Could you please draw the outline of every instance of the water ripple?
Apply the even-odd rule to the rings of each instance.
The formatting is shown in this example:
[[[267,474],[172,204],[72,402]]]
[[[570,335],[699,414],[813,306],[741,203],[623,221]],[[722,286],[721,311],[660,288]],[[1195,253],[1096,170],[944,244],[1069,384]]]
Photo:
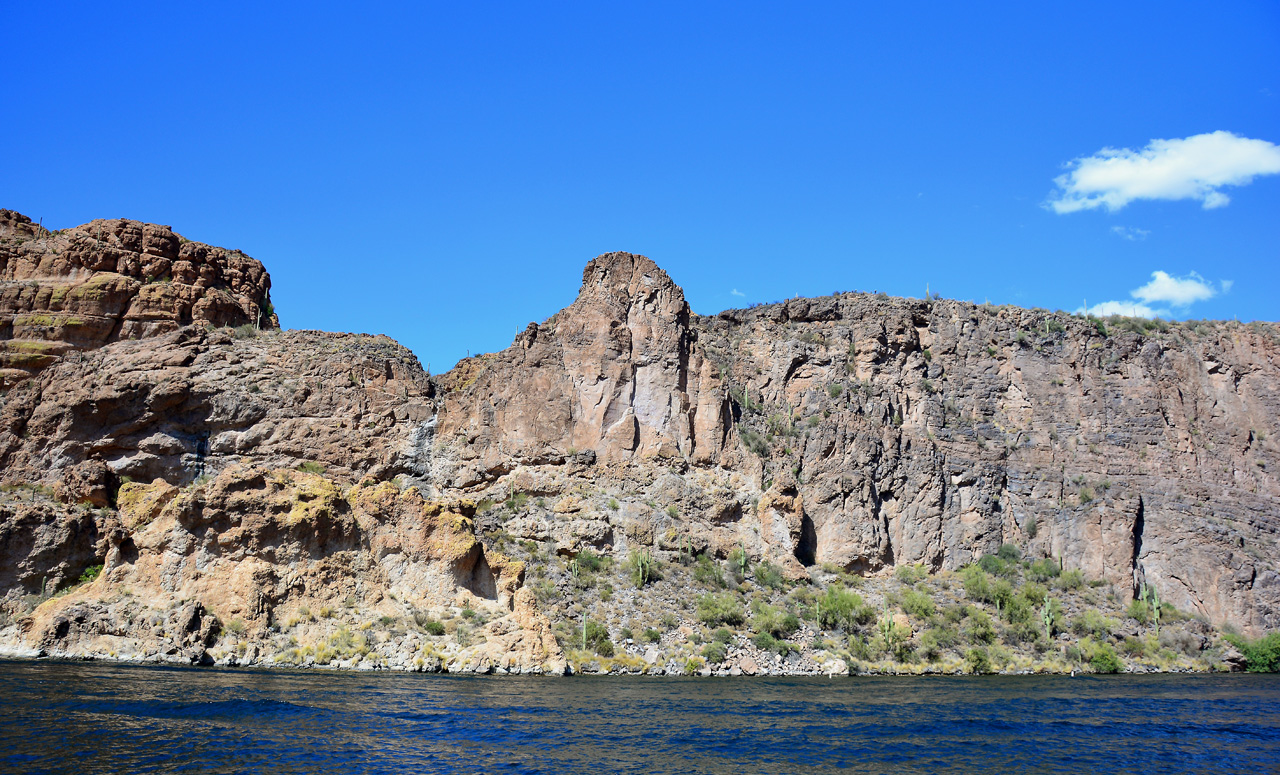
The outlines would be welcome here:
[[[0,772],[288,773],[325,772],[551,773],[934,772],[1257,772],[1273,770],[1280,759],[1280,676],[961,677],[813,679],[504,678],[184,669],[85,663],[0,662]]]

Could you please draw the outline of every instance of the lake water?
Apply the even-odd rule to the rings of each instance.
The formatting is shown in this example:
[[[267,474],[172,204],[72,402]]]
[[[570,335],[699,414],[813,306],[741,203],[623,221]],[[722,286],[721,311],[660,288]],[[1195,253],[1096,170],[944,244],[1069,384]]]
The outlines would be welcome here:
[[[257,772],[746,773],[828,772],[1268,772],[1280,769],[1280,675],[1054,677],[753,678],[495,677],[174,668],[91,663],[0,661],[0,771],[31,773]]]

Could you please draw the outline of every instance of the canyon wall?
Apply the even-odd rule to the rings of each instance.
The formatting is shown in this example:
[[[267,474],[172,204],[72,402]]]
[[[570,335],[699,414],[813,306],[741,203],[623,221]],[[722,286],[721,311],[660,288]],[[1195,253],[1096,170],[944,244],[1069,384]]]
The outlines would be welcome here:
[[[449,373],[429,378],[411,353],[386,337],[275,330],[265,269],[245,255],[183,241],[165,227],[107,220],[44,236],[24,218],[6,211],[0,222],[1,314],[9,354],[42,350],[38,359],[10,358],[0,414],[0,603],[6,613],[0,646],[51,653],[206,659],[233,620],[255,653],[291,648],[279,627],[302,610],[418,618],[480,612],[443,651],[402,631],[372,645],[388,656],[457,669],[563,670],[564,657],[526,581],[526,567],[501,549],[510,540],[570,558],[588,548],[618,558],[631,551],[769,560],[795,581],[826,571],[878,577],[906,564],[947,572],[1011,544],[1133,596],[1145,585],[1191,616],[1255,633],[1280,626],[1280,483],[1276,482],[1280,331],[1272,324],[1094,321],[1048,311],[848,293],[697,316],[667,273],[643,256],[610,252],[587,264],[578,300],[540,325],[531,323],[508,349],[463,360]],[[101,565],[100,575],[76,586],[84,571]]]

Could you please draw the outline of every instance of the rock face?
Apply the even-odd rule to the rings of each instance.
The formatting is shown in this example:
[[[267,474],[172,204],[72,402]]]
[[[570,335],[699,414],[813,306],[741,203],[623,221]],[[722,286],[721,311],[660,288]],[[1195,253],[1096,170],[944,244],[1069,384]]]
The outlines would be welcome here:
[[[4,392],[0,412],[0,594],[9,619],[0,647],[64,654],[126,654],[150,658],[544,672],[565,670],[565,655],[553,629],[587,615],[549,586],[555,558],[590,555],[768,559],[793,581],[840,573],[879,577],[909,564],[944,573],[1015,543],[1028,558],[1048,558],[1106,584],[1121,606],[1146,585],[1184,612],[1255,633],[1280,626],[1280,485],[1275,478],[1280,332],[1271,324],[1098,322],[1042,311],[849,293],[697,317],[667,274],[643,256],[611,252],[588,263],[578,300],[498,353],[472,357],[440,377],[428,377],[410,352],[384,337],[277,331],[264,314],[268,281],[256,261],[179,239],[161,226],[101,221],[32,242],[2,241],[7,284],[0,319],[17,321],[32,310],[70,317],[71,290],[98,281],[131,293],[112,308],[100,300],[93,336],[11,326],[15,338],[73,344]],[[163,304],[143,299],[156,258],[177,287]],[[66,293],[13,291],[40,266],[39,289],[64,284]],[[88,260],[98,245],[115,245],[113,270]],[[35,234],[27,221],[7,213],[9,233]],[[258,319],[266,331],[224,328]]]
[[[625,253],[610,253],[592,260],[584,271],[582,289],[576,301],[541,326],[531,323],[509,350],[465,362],[441,380],[447,391],[440,427],[442,436],[466,436],[468,448],[478,453],[460,485],[483,481],[512,465],[561,460],[569,450],[591,450],[601,463],[677,460],[702,465],[723,459],[730,420],[724,387],[715,368],[696,347],[690,312],[680,288],[648,258]]]
[[[196,322],[228,327],[249,324],[266,328],[278,327],[269,299],[270,279],[261,263],[241,253],[188,241],[166,227],[125,220],[100,220],[58,232],[47,231],[19,213],[0,209],[0,385],[7,387],[30,376],[69,352],[95,348],[109,342],[155,336]]]

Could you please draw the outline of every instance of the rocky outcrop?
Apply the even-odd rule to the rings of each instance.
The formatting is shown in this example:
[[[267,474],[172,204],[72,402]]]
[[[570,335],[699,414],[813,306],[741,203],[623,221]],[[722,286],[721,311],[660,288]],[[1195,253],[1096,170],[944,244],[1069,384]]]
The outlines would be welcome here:
[[[1187,614],[1254,633],[1280,626],[1280,485],[1275,478],[1280,334],[1272,324],[1102,322],[1038,310],[849,293],[697,317],[667,274],[643,256],[611,252],[588,263],[577,300],[499,352],[469,358],[444,375],[429,378],[410,352],[384,337],[218,327],[244,319],[164,318],[137,340],[116,334],[63,355],[4,393],[0,407],[0,467],[8,489],[0,509],[0,594],[10,619],[5,649],[174,659],[531,672],[564,670],[573,626],[585,642],[587,610],[570,596],[591,557],[667,562],[768,563],[793,583],[827,584],[854,576],[884,578],[913,567],[944,575],[1012,544],[1026,556],[1095,580],[1121,608],[1146,587]],[[611,611],[650,612],[641,589],[590,609],[621,633]],[[259,294],[235,308],[258,315],[267,290],[262,272]],[[805,665],[844,663],[841,659],[805,655]]]
[[[1280,490],[1274,477],[1279,336],[1274,325],[1233,323],[1178,325],[1089,321],[1058,313],[937,300],[926,302],[853,293],[695,317],[662,272],[641,257],[610,253],[588,265],[579,299],[543,326],[531,326],[508,351],[472,359],[444,377],[440,433],[456,453],[437,467],[443,485],[478,492],[559,492],[567,486],[546,474],[575,450],[589,449],[599,462],[585,477],[644,485],[675,511],[639,507],[628,498],[598,526],[573,530],[600,545],[626,544],[627,532],[726,555],[734,546],[792,569],[824,563],[865,574],[917,563],[936,570],[957,568],[1012,542],[1136,593],[1150,584],[1181,608],[1257,630],[1280,625],[1280,577],[1277,572]],[[531,518],[527,535],[556,536],[554,524]]]
[[[729,426],[728,399],[718,373],[697,348],[683,291],[648,258],[625,253],[610,253],[588,263],[577,301],[541,325],[531,323],[507,351],[466,360],[440,380],[446,393],[441,412],[440,434],[466,438],[464,463],[450,484],[464,487],[491,480],[514,464],[561,461],[573,451],[591,451],[601,463],[687,461],[701,465],[723,460]]]
[[[125,220],[98,220],[70,229],[51,232],[13,211],[0,209],[0,386],[8,387],[29,377],[68,353],[95,348],[109,342],[150,337],[196,323],[224,326],[254,325],[265,329],[279,326],[269,300],[270,278],[261,263],[241,253],[189,241],[164,226]]]

